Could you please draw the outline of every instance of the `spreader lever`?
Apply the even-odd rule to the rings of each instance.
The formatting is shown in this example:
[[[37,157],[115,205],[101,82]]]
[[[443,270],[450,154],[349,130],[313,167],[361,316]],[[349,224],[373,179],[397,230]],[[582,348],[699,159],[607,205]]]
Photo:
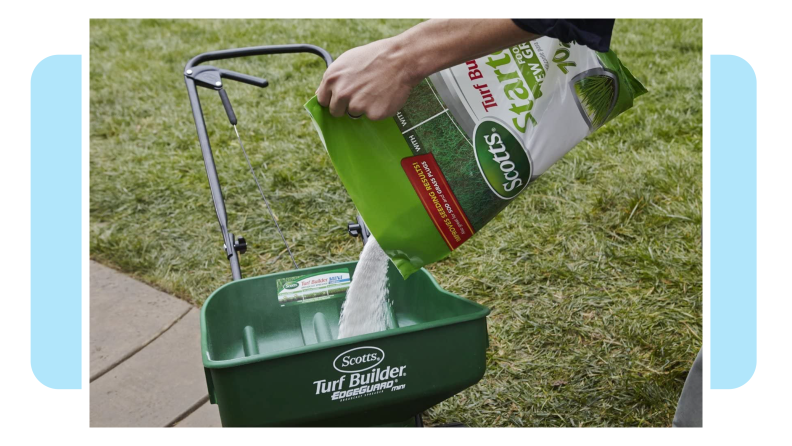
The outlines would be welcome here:
[[[268,81],[265,79],[223,69],[208,65],[204,65],[187,69],[184,74],[187,78],[193,79],[198,85],[206,88],[219,90],[223,85],[222,79],[228,79],[252,85],[258,87],[263,88],[268,86]]]
[[[268,86],[268,80],[261,78],[231,71],[220,69],[219,72],[221,77],[229,79],[259,87],[263,88]]]

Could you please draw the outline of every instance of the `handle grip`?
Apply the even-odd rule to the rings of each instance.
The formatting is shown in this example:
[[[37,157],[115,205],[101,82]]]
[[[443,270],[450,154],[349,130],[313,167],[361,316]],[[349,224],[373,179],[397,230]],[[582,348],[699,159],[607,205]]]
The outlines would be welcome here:
[[[237,119],[232,107],[230,101],[226,92],[224,89],[220,89],[219,92],[220,97],[230,123],[233,125],[237,125]]]
[[[225,78],[263,88],[268,86],[268,81],[265,79],[240,73],[230,71],[226,70],[219,70],[221,78]]]

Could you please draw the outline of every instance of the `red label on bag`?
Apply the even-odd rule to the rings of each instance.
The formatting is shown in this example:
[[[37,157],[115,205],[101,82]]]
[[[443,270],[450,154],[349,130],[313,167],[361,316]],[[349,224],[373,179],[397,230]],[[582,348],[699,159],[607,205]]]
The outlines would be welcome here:
[[[473,229],[452,192],[432,153],[403,158],[401,164],[422,203],[437,229],[451,250],[455,249],[471,237],[474,233]]]

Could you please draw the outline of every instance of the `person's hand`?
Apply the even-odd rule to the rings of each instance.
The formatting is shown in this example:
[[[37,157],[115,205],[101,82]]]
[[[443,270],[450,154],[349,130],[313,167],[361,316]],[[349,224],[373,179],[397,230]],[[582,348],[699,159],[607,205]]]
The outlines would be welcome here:
[[[397,36],[352,49],[343,54],[328,68],[316,93],[319,104],[328,108],[333,116],[340,117],[347,113],[353,117],[365,115],[372,120],[379,120],[393,116],[405,104],[411,89],[429,75],[441,70],[538,37],[524,31],[508,19],[433,19],[415,26]]]
[[[402,52],[393,39],[383,39],[345,52],[327,69],[316,93],[319,104],[329,108],[331,114],[336,117],[340,117],[347,113],[353,117],[364,115],[371,120],[380,120],[393,116],[405,103],[411,89],[423,79],[409,70],[409,64],[404,62]]]

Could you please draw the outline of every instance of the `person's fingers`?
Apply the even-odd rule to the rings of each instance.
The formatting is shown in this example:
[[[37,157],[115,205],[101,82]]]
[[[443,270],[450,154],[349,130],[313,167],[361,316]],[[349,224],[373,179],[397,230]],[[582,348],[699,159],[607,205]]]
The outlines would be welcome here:
[[[330,102],[331,96],[330,88],[328,87],[327,83],[323,81],[316,92],[317,100],[320,105],[324,107],[328,107]]]
[[[402,91],[390,93],[391,94],[390,101],[376,100],[370,101],[371,105],[366,108],[366,115],[369,120],[377,121],[389,118],[395,116],[401,107],[403,107],[406,101],[410,91],[410,87],[403,87]]]
[[[365,114],[365,109],[363,105],[359,101],[351,100],[347,108],[347,113],[353,118],[357,118]]]
[[[391,113],[385,108],[378,104],[376,104],[368,109],[366,115],[369,120],[376,121],[382,120],[394,115],[395,115],[395,111]]]
[[[332,116],[337,117],[341,117],[346,113],[349,102],[350,99],[348,95],[341,92],[335,91],[330,100],[329,109]]]

